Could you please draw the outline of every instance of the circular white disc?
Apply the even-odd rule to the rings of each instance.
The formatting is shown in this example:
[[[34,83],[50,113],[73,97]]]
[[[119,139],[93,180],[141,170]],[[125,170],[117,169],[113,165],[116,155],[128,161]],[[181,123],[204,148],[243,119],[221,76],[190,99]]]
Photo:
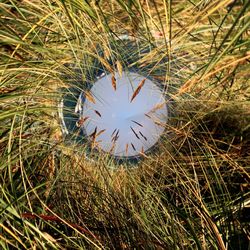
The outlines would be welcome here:
[[[160,88],[150,80],[136,73],[130,72],[122,72],[122,77],[116,72],[112,80],[112,74],[107,75],[96,81],[90,90],[90,94],[94,97],[94,101],[89,98],[86,99],[83,105],[82,115],[82,119],[86,118],[83,126],[87,135],[95,141],[95,146],[118,157],[132,157],[148,150],[157,142],[164,131],[164,124],[166,123],[168,116],[167,108],[163,94]],[[139,85],[143,85],[139,91],[137,89]],[[136,97],[131,101],[133,95]],[[135,95],[135,92],[139,93]]]

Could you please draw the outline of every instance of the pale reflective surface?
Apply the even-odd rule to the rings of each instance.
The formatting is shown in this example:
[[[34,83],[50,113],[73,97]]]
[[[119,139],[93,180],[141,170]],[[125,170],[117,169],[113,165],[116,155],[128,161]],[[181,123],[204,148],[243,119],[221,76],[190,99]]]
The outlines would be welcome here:
[[[168,115],[167,107],[161,89],[150,80],[146,79],[143,86],[131,103],[131,98],[135,90],[145,77],[135,73],[124,71],[121,78],[118,73],[115,74],[116,84],[116,91],[112,85],[112,75],[107,75],[97,81],[90,90],[91,95],[94,97],[95,103],[91,102],[89,98],[84,101],[82,112],[82,119],[88,118],[83,124],[87,136],[95,137],[95,146],[118,157],[128,157],[137,156],[140,152],[144,152],[151,148],[159,139],[164,131],[164,125],[167,121]]]

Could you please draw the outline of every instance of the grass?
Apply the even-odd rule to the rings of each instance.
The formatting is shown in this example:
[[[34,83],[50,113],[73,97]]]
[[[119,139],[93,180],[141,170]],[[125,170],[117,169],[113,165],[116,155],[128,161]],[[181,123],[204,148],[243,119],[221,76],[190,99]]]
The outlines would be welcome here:
[[[0,4],[0,80],[0,249],[232,249],[249,249],[250,169],[250,137],[249,30],[249,1],[210,0],[177,1],[147,0],[114,1],[22,0],[3,0]],[[95,68],[103,68],[108,72],[129,68],[133,66],[141,72],[163,82],[166,91],[172,101],[171,109],[173,114],[166,127],[166,134],[159,144],[159,149],[132,167],[118,163],[101,154],[95,161],[85,157],[86,146],[68,142],[61,132],[58,105],[63,94],[73,90],[86,91],[86,81],[93,83]],[[128,53],[123,41],[118,38],[123,35],[129,36],[134,49]],[[142,53],[145,48],[149,49],[149,53]]]

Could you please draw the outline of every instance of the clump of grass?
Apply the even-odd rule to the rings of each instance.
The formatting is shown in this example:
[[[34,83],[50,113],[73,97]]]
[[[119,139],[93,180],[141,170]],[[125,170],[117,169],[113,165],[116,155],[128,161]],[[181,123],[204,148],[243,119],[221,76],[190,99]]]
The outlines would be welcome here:
[[[0,116],[0,243],[2,249],[79,249],[83,248],[140,249],[249,249],[249,162],[250,143],[249,110],[249,1],[163,1],[159,0],[149,1],[8,1],[0,2],[1,21],[0,26],[1,47]],[[158,150],[148,155],[131,169],[100,154],[95,161],[85,157],[86,145],[66,142],[61,132],[58,105],[62,97],[62,89],[68,94],[76,89],[80,92],[85,90],[86,82],[92,84],[96,65],[108,71],[117,69],[117,63],[124,69],[135,66],[141,71],[162,82],[172,101],[173,115],[166,126],[166,134],[160,142]],[[120,36],[128,36],[136,51],[129,53],[131,60],[127,60]],[[150,48],[149,52],[143,54],[144,48]],[[109,60],[115,60],[112,65]]]

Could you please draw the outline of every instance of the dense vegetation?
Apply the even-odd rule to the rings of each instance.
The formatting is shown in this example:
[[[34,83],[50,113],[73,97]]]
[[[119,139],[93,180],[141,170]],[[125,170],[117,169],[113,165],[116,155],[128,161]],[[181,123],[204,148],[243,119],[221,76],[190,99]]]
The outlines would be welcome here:
[[[0,200],[0,249],[203,249],[249,249],[250,230],[249,226],[250,202],[250,116],[249,49],[250,5],[248,0],[196,0],[190,1],[168,0],[113,0],[109,1],[65,0],[1,0],[0,5]],[[86,146],[64,136],[61,131],[58,105],[63,95],[70,95],[73,87],[84,92],[84,84],[92,81],[97,65],[110,72],[135,66],[143,73],[163,82],[172,101],[170,106],[172,114],[158,149],[134,165],[120,164],[102,154],[92,159],[85,156]],[[134,49],[128,52],[122,36],[128,38]]]

